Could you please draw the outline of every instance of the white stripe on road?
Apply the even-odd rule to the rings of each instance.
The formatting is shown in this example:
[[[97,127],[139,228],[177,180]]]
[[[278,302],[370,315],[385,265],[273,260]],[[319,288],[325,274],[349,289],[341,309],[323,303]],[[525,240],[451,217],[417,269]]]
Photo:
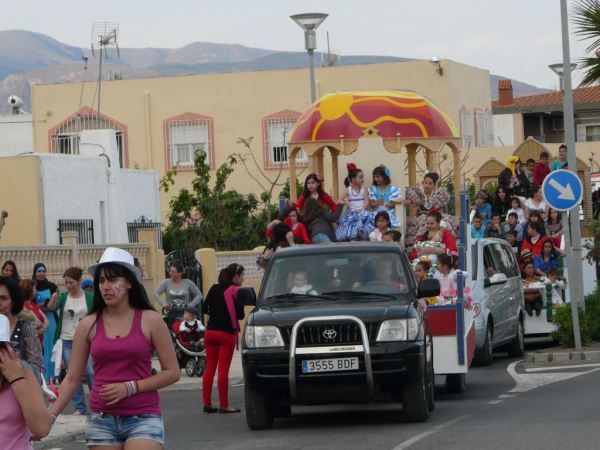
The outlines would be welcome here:
[[[553,370],[562,370],[578,368],[599,367],[600,367],[600,363],[596,363],[598,364],[581,364],[562,366],[553,366],[533,368],[525,369],[526,372],[537,372]]]
[[[498,397],[498,399],[507,399],[516,397],[516,395],[512,394],[500,394]]]
[[[430,430],[417,435],[408,440],[401,443],[391,450],[401,450],[405,449],[423,439],[435,433],[471,416],[469,415],[463,415],[453,420],[434,426]]]
[[[567,380],[575,377],[595,372],[600,370],[600,367],[595,368],[587,371],[577,372],[565,372],[543,373],[516,373],[515,366],[523,360],[513,362],[508,366],[507,371],[516,382],[516,386],[508,392],[513,393],[526,392],[549,384]]]
[[[504,400],[492,400],[488,402],[487,403],[487,404],[494,405],[496,405],[502,402]]]

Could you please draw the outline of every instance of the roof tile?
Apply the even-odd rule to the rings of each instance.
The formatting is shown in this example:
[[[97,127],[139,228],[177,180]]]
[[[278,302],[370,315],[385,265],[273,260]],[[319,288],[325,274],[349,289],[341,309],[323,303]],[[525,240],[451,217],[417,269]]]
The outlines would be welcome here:
[[[563,102],[563,92],[556,91],[548,93],[527,96],[515,97],[512,104],[506,105],[500,105],[498,100],[492,101],[492,108],[495,109],[511,108],[509,109],[534,107],[539,106],[562,106]],[[600,86],[594,86],[592,87],[578,88],[573,90],[573,99],[574,105],[600,103]]]

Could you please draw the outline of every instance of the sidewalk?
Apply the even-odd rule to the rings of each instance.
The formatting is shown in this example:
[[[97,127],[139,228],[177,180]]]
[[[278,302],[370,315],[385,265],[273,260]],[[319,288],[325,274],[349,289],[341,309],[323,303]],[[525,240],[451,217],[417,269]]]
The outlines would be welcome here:
[[[69,436],[72,440],[79,434],[84,432],[86,425],[86,416],[62,415],[59,416],[48,437],[45,438],[41,441],[44,445],[51,442],[58,443]],[[194,377],[188,377],[182,369],[180,381],[164,389],[160,392],[183,390],[202,390],[202,378]],[[237,350],[234,354],[229,374],[229,379],[230,385],[234,385],[243,383],[243,375],[241,363],[241,353]],[[153,367],[159,370],[161,365],[155,357],[153,360]],[[216,389],[217,383],[217,374],[213,384],[213,389]],[[198,404],[199,409],[202,405]]]
[[[556,347],[543,349],[532,352],[527,352],[525,356],[525,362],[530,363],[561,362],[588,361],[600,361],[600,343],[594,342],[587,346],[583,346],[582,351],[578,352],[575,348]]]

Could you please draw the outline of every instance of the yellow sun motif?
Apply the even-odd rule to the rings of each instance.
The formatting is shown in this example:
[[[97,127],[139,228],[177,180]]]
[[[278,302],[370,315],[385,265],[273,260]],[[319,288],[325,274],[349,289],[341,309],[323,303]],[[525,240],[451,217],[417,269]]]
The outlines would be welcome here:
[[[321,100],[318,107],[320,114],[323,119],[332,121],[337,119],[348,113],[353,102],[354,98],[352,94],[340,93],[327,96]]]

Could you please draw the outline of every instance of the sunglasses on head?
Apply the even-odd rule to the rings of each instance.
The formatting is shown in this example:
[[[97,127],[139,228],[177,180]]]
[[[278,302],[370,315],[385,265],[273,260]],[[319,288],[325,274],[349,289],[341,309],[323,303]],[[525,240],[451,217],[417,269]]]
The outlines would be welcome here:
[[[35,271],[39,273],[42,272],[46,272],[46,269],[42,268],[40,268]]]

